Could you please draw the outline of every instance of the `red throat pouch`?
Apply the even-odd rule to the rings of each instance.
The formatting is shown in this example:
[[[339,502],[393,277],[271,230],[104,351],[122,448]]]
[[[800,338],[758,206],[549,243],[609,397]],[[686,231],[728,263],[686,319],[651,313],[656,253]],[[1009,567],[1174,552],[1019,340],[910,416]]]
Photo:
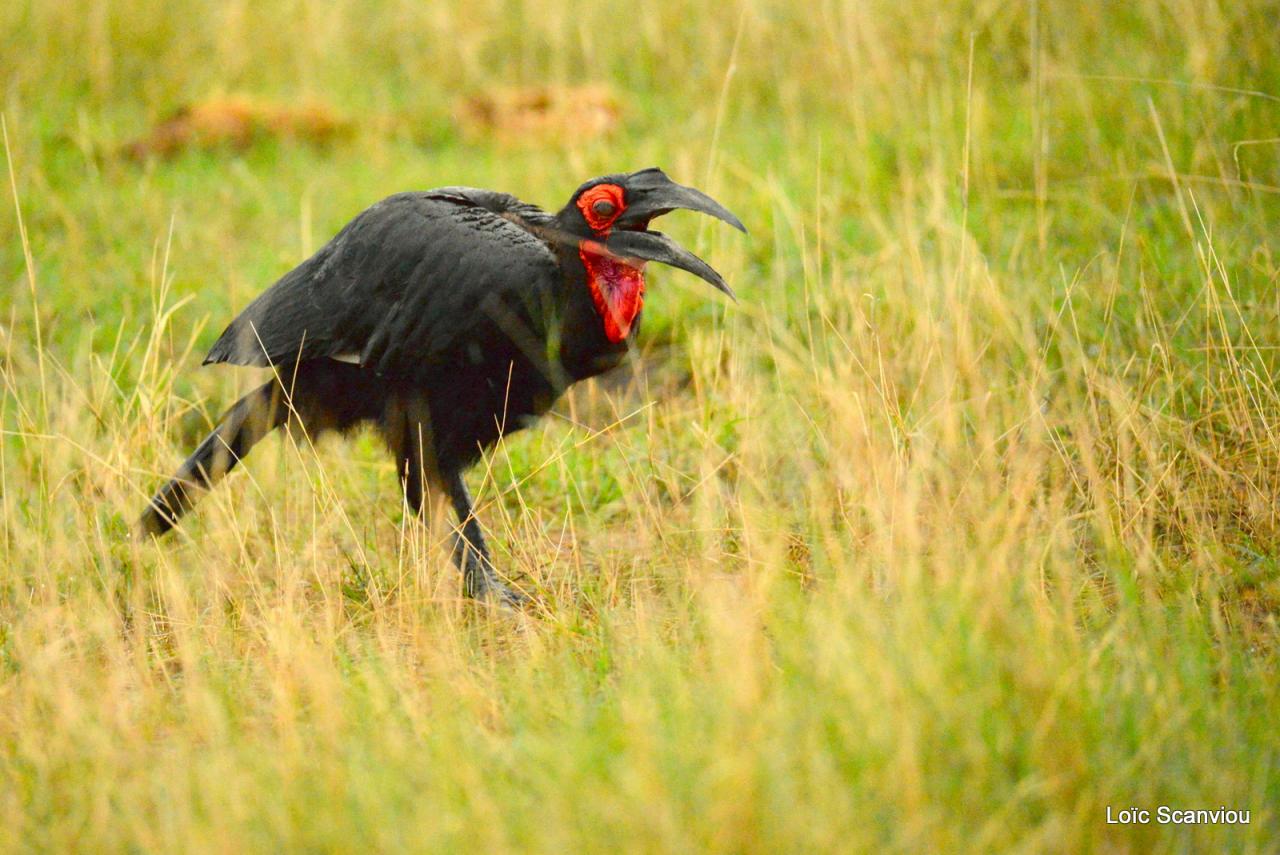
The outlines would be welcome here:
[[[596,309],[602,319],[606,336],[613,343],[621,342],[627,337],[637,316],[642,308],[645,285],[642,268],[630,266],[617,258],[590,252],[583,246],[579,252],[587,273],[587,280]]]

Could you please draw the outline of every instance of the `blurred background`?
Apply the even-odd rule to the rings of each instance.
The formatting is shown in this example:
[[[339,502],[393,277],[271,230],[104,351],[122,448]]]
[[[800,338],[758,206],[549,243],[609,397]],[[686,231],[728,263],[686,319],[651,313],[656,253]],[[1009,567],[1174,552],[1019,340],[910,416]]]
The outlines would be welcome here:
[[[1182,191],[1256,207],[1268,203],[1277,165],[1269,51],[1266,4],[1027,4],[825,3],[808,10],[759,1],[710,9],[677,3],[631,9],[537,3],[339,3],[196,3],[179,10],[160,2],[10,4],[3,14],[6,117],[37,256],[82,287],[61,289],[70,307],[110,321],[133,305],[146,271],[121,254],[122,233],[173,241],[175,293],[197,298],[194,314],[228,313],[375,198],[397,190],[459,183],[498,188],[555,208],[584,177],[652,164],[760,210],[749,254],[783,279],[795,282],[805,259],[852,264],[884,247],[904,211],[939,205],[963,223],[983,252],[1022,272],[1053,271],[1060,260],[1076,267],[1135,210],[1159,220],[1171,240],[1199,227]],[[771,286],[753,301],[775,314],[797,304],[784,290]],[[226,266],[231,248],[259,254],[248,282]],[[7,263],[19,273],[22,262],[9,243]],[[231,242],[248,233],[259,238],[243,249]]]
[[[1280,801],[1276,612],[1280,605],[1279,294],[1280,80],[1274,2],[772,2],[617,4],[565,2],[17,2],[0,6],[0,96],[7,170],[0,220],[0,846],[15,849],[408,849],[722,851],[1272,851]],[[749,225],[750,238],[675,214],[662,227],[722,271],[742,300],[731,306],[687,275],[654,269],[634,360],[615,376],[577,387],[552,418],[500,446],[470,478],[502,567],[539,598],[518,621],[469,610],[434,530],[403,514],[391,464],[375,442],[267,443],[165,545],[136,544],[126,531],[146,497],[257,372],[198,368],[204,352],[235,312],[372,202],[396,191],[460,184],[498,189],[555,210],[585,178],[656,165],[720,199]],[[1105,809],[1252,808],[1249,826],[1107,826]]]

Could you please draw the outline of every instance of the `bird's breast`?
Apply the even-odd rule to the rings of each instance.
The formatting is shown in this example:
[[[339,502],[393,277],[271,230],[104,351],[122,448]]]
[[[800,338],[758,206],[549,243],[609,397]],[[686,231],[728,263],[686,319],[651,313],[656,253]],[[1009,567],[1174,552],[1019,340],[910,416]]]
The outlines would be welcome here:
[[[643,265],[633,266],[616,257],[591,251],[585,242],[580,248],[579,253],[586,272],[587,283],[597,312],[602,321],[605,334],[610,342],[619,343],[626,339],[643,305],[645,285]]]

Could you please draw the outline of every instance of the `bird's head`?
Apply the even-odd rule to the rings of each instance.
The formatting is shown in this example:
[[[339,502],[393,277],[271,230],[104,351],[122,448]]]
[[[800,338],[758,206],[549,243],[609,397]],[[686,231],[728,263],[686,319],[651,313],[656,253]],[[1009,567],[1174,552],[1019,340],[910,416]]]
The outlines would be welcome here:
[[[746,229],[740,220],[723,206],[702,191],[672,182],[662,170],[655,167],[631,173],[605,176],[583,183],[557,217],[561,228],[580,238],[584,252],[600,252],[626,262],[635,260],[637,269],[650,260],[690,271],[733,299],[733,292],[721,276],[705,262],[664,234],[648,229],[652,220],[679,208],[708,214],[746,233]]]

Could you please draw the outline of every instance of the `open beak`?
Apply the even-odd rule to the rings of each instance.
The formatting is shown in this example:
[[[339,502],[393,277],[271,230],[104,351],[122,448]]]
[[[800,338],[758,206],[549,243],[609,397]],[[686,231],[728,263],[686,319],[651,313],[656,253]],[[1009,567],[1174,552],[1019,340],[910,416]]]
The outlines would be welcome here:
[[[664,234],[653,231],[631,231],[615,229],[604,243],[605,249],[617,256],[658,262],[682,269],[697,275],[728,296],[736,302],[736,296],[720,274],[705,262]]]
[[[662,233],[646,230],[650,220],[678,209],[692,210],[715,217],[745,233],[746,229],[740,220],[722,205],[703,192],[671,181],[660,169],[652,168],[631,174],[626,182],[627,204],[623,213],[614,224],[604,246],[616,255],[663,263],[695,274],[736,301],[736,297],[720,275],[706,263]]]

